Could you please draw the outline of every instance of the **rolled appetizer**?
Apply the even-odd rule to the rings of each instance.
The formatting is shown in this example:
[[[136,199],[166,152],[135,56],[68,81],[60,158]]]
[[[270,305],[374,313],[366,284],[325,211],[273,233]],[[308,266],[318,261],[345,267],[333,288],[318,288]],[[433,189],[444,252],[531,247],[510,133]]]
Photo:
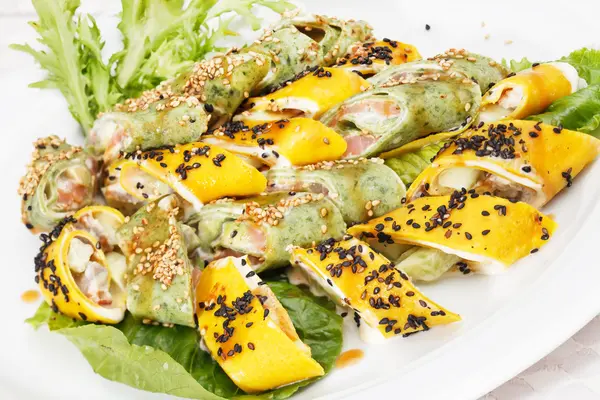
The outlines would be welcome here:
[[[420,261],[423,265],[414,262],[407,274],[419,280],[433,280],[452,268],[484,273],[493,273],[502,271],[520,259],[536,252],[548,241],[556,228],[556,223],[533,207],[523,202],[512,202],[502,198],[469,192],[463,189],[450,195],[417,199],[408,205],[362,225],[354,225],[347,232],[356,237],[387,244],[407,244],[435,250],[457,257],[434,257],[435,265],[421,255]],[[411,264],[409,261],[401,265]]]
[[[175,192],[197,209],[201,208],[203,204],[227,196],[237,197],[253,195],[264,191],[267,181],[260,172],[235,155],[221,148],[201,142],[193,142],[188,144],[142,152],[127,153],[110,166],[103,191],[108,203],[117,207],[126,204],[138,205],[144,202],[156,199],[166,194]]]
[[[35,259],[36,280],[43,296],[54,312],[58,312],[77,320],[110,324],[116,324],[124,318],[125,304],[123,257],[120,253],[105,253],[102,249],[101,242],[92,234],[77,227],[78,219],[67,217],[56,226],[50,234],[41,234],[44,243]]]
[[[295,247],[291,250],[292,265],[296,268],[300,268],[311,284],[318,284],[339,306],[351,308],[359,315],[366,325],[361,324],[361,336],[367,341],[376,341],[380,338],[388,338],[398,335],[407,336],[416,332],[429,330],[433,326],[447,324],[461,320],[460,316],[445,309],[423,295],[412,283],[404,272],[395,268],[394,264],[378,253],[370,248],[368,244],[350,236],[341,241],[327,240],[310,249]]]
[[[352,44],[370,39],[371,35],[371,28],[363,21],[345,20],[317,15],[295,16],[282,20],[275,28],[266,30],[262,37],[252,45],[242,51],[252,54],[259,53],[268,58],[271,69],[268,75],[253,89],[253,94],[261,94],[274,91],[286,84],[304,71],[315,67],[330,66],[334,64],[338,58],[344,55]]]
[[[509,120],[493,124],[479,124],[445,145],[429,167],[420,174],[408,190],[407,197],[409,201],[427,195],[447,195],[462,188],[483,193],[489,192],[493,195],[526,202],[536,207],[543,206],[565,187],[571,186],[573,178],[600,153],[600,140],[586,134],[532,121]]]
[[[379,159],[361,159],[352,161],[343,160],[331,162],[326,162],[295,168],[278,168],[269,170],[265,174],[268,180],[267,191],[271,192],[284,191],[307,191],[318,194],[324,194],[331,199],[341,213],[346,223],[364,222],[373,217],[379,216],[401,206],[406,189],[399,177]]]
[[[249,108],[237,115],[234,119],[243,121],[249,124],[254,124],[298,117],[318,119],[323,113],[335,105],[350,97],[368,89],[370,85],[366,80],[349,70],[337,68],[329,68],[315,67],[300,74],[294,81],[272,93],[262,97],[250,98],[248,102]]]
[[[427,78],[414,83],[407,83],[389,87],[376,87],[354,96],[339,104],[323,115],[321,121],[344,137],[348,145],[344,158],[370,157],[393,149],[432,133],[455,131],[459,131],[469,126],[476,117],[481,99],[481,92],[479,86],[470,80],[458,76],[452,79],[441,80],[430,74]]]
[[[539,64],[511,76],[499,82],[488,91],[483,98],[479,117],[481,121],[489,122],[507,119],[524,119],[529,116],[541,113],[552,103],[557,100],[573,93],[587,85],[586,81],[579,77],[577,70],[569,64],[564,62],[550,62],[552,63]]]
[[[117,209],[106,206],[96,205],[81,208],[74,216],[75,220],[74,225],[76,229],[87,231],[95,237],[96,237],[103,251],[108,253],[118,248],[118,243],[116,233],[124,222],[125,217]]]
[[[182,212],[180,201],[175,195],[167,195],[141,208],[116,232],[119,244],[127,259],[127,309],[133,316],[149,322],[156,322],[164,324],[175,324],[195,327],[192,280],[193,265],[189,258],[182,225],[179,220]]]
[[[509,74],[508,70],[501,65],[490,58],[479,54],[471,53],[463,49],[451,49],[446,52],[425,60],[419,60],[410,62],[389,68],[368,79],[370,83],[376,86],[388,86],[398,81],[413,79],[423,74],[438,74],[442,77],[446,75],[451,76],[461,76],[467,79],[470,79],[479,85],[482,93],[485,93],[491,86],[503,79]]]
[[[421,59],[421,56],[416,48],[412,45],[384,38],[382,41],[372,41],[354,44],[349,48],[348,53],[336,63],[337,67],[349,69],[352,71],[360,73],[361,76],[368,77],[376,74],[394,65],[398,65]]]
[[[23,223],[33,233],[46,232],[51,230],[59,222],[79,209],[92,203],[95,193],[99,166],[95,159],[80,147],[70,145],[56,136],[51,136],[38,139],[34,144],[34,151],[25,176],[21,179],[18,194],[22,197],[21,214]]]
[[[327,198],[322,194],[300,193],[291,193],[283,197],[279,194],[267,195],[272,199],[261,201],[246,201],[241,215],[234,220],[225,220],[222,224],[220,235],[211,244],[216,254],[213,258],[220,258],[231,255],[247,255],[250,267],[255,271],[259,272],[288,265],[289,259],[286,249],[289,245],[309,246],[314,242],[318,242],[328,238],[339,238],[343,236],[346,228],[343,217],[332,201]]]
[[[324,375],[324,371],[320,364],[311,358],[311,349],[301,341],[288,314],[272,292],[249,267],[247,258],[228,257],[212,262],[202,271],[196,290],[196,297],[198,325],[203,344],[221,367],[237,386],[248,393],[256,393],[288,385]]]
[[[210,135],[203,135],[202,142],[217,145],[233,153],[246,160],[252,165],[259,167],[265,165],[270,167],[297,166],[312,164],[323,161],[331,161],[339,159],[346,152],[346,141],[334,131],[318,121],[307,118],[294,118],[290,120],[283,120],[256,125],[249,127],[240,121],[227,123]]]
[[[178,77],[163,83],[156,88],[145,92],[138,98],[126,100],[123,104],[118,104],[113,112],[104,113],[95,123],[88,140],[88,146],[98,154],[103,154],[106,164],[116,159],[121,152],[128,152],[187,143],[198,140],[209,126],[216,126],[228,120],[256,84],[264,78],[269,70],[266,57],[258,54],[237,54],[231,53],[197,63],[188,71]]]

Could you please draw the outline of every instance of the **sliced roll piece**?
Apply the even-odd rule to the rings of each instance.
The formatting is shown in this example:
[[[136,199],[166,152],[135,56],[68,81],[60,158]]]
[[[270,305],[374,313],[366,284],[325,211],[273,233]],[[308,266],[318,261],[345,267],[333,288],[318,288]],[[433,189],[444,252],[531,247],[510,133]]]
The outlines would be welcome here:
[[[233,119],[250,124],[254,124],[298,117],[303,117],[317,119],[325,112],[335,105],[352,96],[368,89],[370,85],[366,80],[349,70],[337,68],[325,68],[319,67],[308,70],[296,77],[294,81],[272,93],[262,97],[250,98],[247,103],[249,107]]]
[[[35,259],[36,280],[43,296],[54,312],[59,312],[72,318],[78,320],[108,324],[116,324],[123,319],[125,311],[125,294],[123,288],[123,270],[119,268],[122,264],[111,259],[103,252],[99,241],[90,233],[75,227],[77,220],[72,217],[67,217],[48,235],[42,233],[41,238],[44,243]]]
[[[447,195],[462,188],[473,189],[479,193],[489,193],[510,199],[524,201],[536,207],[543,206],[565,187],[571,186],[573,178],[600,153],[600,141],[593,136],[532,121],[508,120],[494,124],[480,124],[445,145],[429,167],[420,174],[408,190],[407,199],[410,201],[422,196]]]
[[[258,54],[241,54],[229,53],[196,63],[187,71],[175,78],[162,83],[154,89],[145,92],[138,98],[126,100],[123,104],[118,104],[113,112],[103,113],[95,123],[88,138],[88,147],[99,155],[103,155],[106,164],[118,158],[120,152],[128,152],[187,143],[198,140],[208,127],[218,126],[229,119],[248,94],[266,75],[269,69],[267,58]]]
[[[466,262],[470,270],[485,273],[492,273],[502,271],[520,259],[538,251],[550,238],[556,228],[556,223],[533,207],[523,202],[511,202],[502,198],[468,192],[464,189],[447,196],[420,198],[407,205],[383,216],[372,220],[365,224],[352,226],[347,232],[356,237],[366,238],[389,244],[408,244],[436,249],[448,254],[456,255]]]
[[[163,195],[175,192],[197,209],[201,208],[203,204],[226,196],[239,197],[262,193],[266,185],[266,180],[260,172],[235,155],[219,147],[200,142],[193,142],[188,144],[161,149],[125,154],[121,159],[110,166],[103,191],[108,203],[117,206],[124,204],[139,204],[159,198]]]
[[[311,283],[316,283],[340,306],[352,308],[369,327],[376,330],[378,335],[388,338],[398,335],[407,336],[416,332],[429,330],[433,326],[447,324],[461,320],[460,316],[447,310],[426,297],[415,287],[405,273],[395,268],[394,264],[370,248],[368,244],[350,236],[341,241],[327,240],[310,249],[295,247],[291,250],[291,257],[294,268],[301,268]]]
[[[480,87],[472,81],[459,77],[441,81],[432,75],[425,79],[389,87],[376,87],[347,99],[324,114],[321,121],[344,137],[348,145],[344,158],[371,157],[396,148],[432,133],[455,131],[459,132],[469,126],[475,120],[481,99]]]
[[[347,224],[367,221],[372,217],[382,215],[402,205],[402,200],[406,192],[405,186],[397,175],[379,159],[361,159],[352,161],[343,160],[331,162],[324,162],[297,168],[275,168],[264,173],[268,180],[267,191],[271,192],[284,191],[292,191],[296,192],[305,191],[325,195],[330,198],[340,211]]]
[[[541,113],[552,103],[557,100],[573,93],[587,85],[586,81],[579,77],[577,70],[569,64],[564,62],[550,62],[552,63],[538,64],[533,67],[519,72],[499,82],[488,91],[483,98],[479,117],[481,121],[490,122],[508,119],[524,119],[529,116]]]
[[[92,203],[95,194],[99,167],[95,159],[80,147],[70,145],[56,136],[50,136],[36,140],[34,144],[34,151],[25,176],[20,181],[18,193],[22,198],[21,209],[22,220],[25,225],[32,233],[47,232],[62,220],[76,211]]]
[[[268,75],[254,88],[252,94],[262,94],[266,92],[272,92],[285,85],[299,74],[310,68],[333,65],[337,59],[346,53],[351,44],[371,39],[371,28],[364,21],[344,20],[318,15],[289,15],[274,27],[266,30],[260,39],[242,51],[251,54],[259,53],[267,57],[271,68]]]
[[[142,319],[147,323],[154,322],[165,324],[175,324],[195,327],[192,279],[193,266],[189,258],[182,225],[179,220],[182,212],[181,203],[175,195],[167,195],[140,208],[117,232],[119,244],[127,259],[127,273],[129,278],[127,284],[127,307],[133,316]]]
[[[343,138],[334,131],[318,121],[306,118],[294,118],[290,120],[282,120],[249,127],[242,122],[235,122],[227,123],[210,135],[203,135],[203,142],[220,146],[245,159],[250,163],[258,167],[265,165],[271,167],[294,166],[312,164],[323,161],[339,160],[346,150],[346,143]]]
[[[324,371],[320,364],[311,358],[311,350],[299,337],[288,314],[273,293],[248,266],[247,257],[236,258],[228,257],[210,263],[202,272],[196,290],[196,297],[198,325],[203,343],[213,357],[238,387],[248,393],[256,393],[288,385],[324,375]]]
[[[336,66],[360,73],[364,77],[369,77],[378,73],[392,66],[406,63],[421,59],[421,56],[417,49],[412,45],[388,39],[384,39],[380,41],[371,41],[353,44],[349,49],[347,54],[342,58],[337,61]]]
[[[507,69],[492,59],[482,55],[468,52],[464,49],[449,49],[448,51],[425,60],[419,60],[392,67],[385,70],[369,79],[369,82],[376,86],[388,86],[393,84],[393,82],[418,78],[421,75],[436,74],[440,75],[441,80],[445,76],[453,77],[457,76],[461,76],[466,79],[470,79],[479,85],[482,93],[487,92],[493,85],[506,77],[510,73]]]
[[[124,222],[125,218],[121,212],[114,208],[106,206],[95,205],[85,207],[74,214],[74,218],[77,222],[74,223],[75,228],[86,231],[96,237],[100,244],[103,251],[108,252],[118,248],[118,242],[116,236],[116,232]]]
[[[332,202],[322,194],[300,193],[296,194],[275,194],[264,196],[270,199],[261,202],[250,200],[244,202],[244,207],[241,214],[234,220],[223,220],[220,235],[211,244],[216,253],[214,257],[219,258],[231,255],[248,255],[251,268],[258,272],[270,269],[286,266],[289,260],[286,248],[293,244],[304,246],[329,238],[339,238],[343,236],[346,226],[340,212]]]

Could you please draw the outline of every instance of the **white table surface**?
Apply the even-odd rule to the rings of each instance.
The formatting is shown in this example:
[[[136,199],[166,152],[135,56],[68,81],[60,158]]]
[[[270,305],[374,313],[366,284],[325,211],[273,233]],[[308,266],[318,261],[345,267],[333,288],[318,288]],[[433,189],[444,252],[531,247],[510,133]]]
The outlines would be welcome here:
[[[480,399],[481,400],[543,399],[554,400],[572,399],[581,400],[600,400],[600,316],[598,316],[571,338],[550,354],[520,374]],[[22,32],[25,37],[31,37],[31,31],[26,22],[34,19],[35,15],[29,0],[0,0],[0,78],[7,78],[6,74],[19,73],[21,62],[34,63],[29,57],[9,50],[6,45],[19,39]],[[88,12],[116,13],[119,8],[118,2],[112,1],[83,1],[82,10]],[[17,297],[14,302],[20,302]]]

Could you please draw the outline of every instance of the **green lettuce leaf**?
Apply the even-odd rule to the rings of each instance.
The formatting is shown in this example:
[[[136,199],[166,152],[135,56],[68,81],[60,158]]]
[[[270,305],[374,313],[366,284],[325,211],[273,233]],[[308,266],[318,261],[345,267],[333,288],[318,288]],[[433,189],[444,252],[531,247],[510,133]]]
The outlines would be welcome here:
[[[199,336],[196,329],[180,326],[170,328],[143,324],[128,314],[122,322],[114,327],[78,322],[53,312],[47,304],[43,303],[34,316],[26,321],[36,327],[48,323],[49,329],[65,336],[78,347],[95,372],[107,379],[123,383],[139,389],[197,399],[239,398],[281,400],[286,399],[311,381],[291,385],[259,395],[245,395],[229,378],[211,356],[198,347]],[[328,299],[318,298],[286,282],[269,282],[270,286],[289,313],[299,335],[312,351],[312,355],[327,371],[331,370],[342,348],[342,318],[335,313],[335,306]]]
[[[407,187],[415,180],[422,171],[430,165],[432,159],[446,142],[439,142],[427,145],[416,151],[406,153],[396,157],[385,160],[385,164],[393,170],[400,178]]]
[[[571,52],[568,56],[559,59],[570,64],[578,71],[580,77],[586,80],[589,85],[597,84],[600,83],[600,50],[596,50],[584,48]]]
[[[31,84],[30,87],[59,89],[67,101],[71,114],[81,125],[86,135],[99,112],[105,111],[118,101],[121,96],[110,75],[110,69],[102,60],[101,53],[104,43],[101,39],[99,30],[93,17],[86,14],[75,17],[75,12],[80,4],[80,0],[32,0],[40,21],[29,23],[39,34],[38,41],[45,46],[44,50],[35,50],[29,45],[12,44],[10,48],[28,53],[49,73],[46,79]]]
[[[545,112],[541,114],[532,116],[528,118],[534,120],[557,126],[561,124],[565,129],[576,130],[587,133],[591,133],[600,138],[600,133],[598,129],[600,125],[600,84],[595,84],[587,87],[560,99],[551,104]]]
[[[511,72],[516,73],[521,71],[532,67],[533,63],[526,58],[525,57],[520,60],[512,60],[502,59],[501,63],[504,67],[508,68]]]

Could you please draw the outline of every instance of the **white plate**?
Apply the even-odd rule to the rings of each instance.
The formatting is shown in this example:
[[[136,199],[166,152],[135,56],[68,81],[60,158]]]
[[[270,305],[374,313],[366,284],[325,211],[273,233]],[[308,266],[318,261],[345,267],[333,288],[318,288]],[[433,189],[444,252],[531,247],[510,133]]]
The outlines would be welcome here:
[[[452,279],[420,287],[428,296],[462,315],[464,322],[406,338],[391,339],[384,344],[367,346],[358,341],[352,323],[348,321],[345,349],[361,347],[366,354],[359,364],[334,372],[295,398],[302,399],[363,398],[368,395],[389,395],[393,398],[430,399],[469,399],[483,395],[537,361],[573,334],[600,311],[600,263],[596,251],[600,211],[597,199],[600,191],[600,162],[596,162],[575,180],[575,184],[551,203],[544,211],[553,214],[561,225],[558,232],[541,252],[520,262],[502,276]],[[0,160],[2,185],[6,190],[0,201],[4,226],[1,233],[3,282],[0,297],[4,309],[0,341],[0,397],[22,399],[61,398],[157,399],[166,397],[142,392],[97,377],[76,349],[62,337],[43,331],[35,332],[22,322],[38,307],[20,302],[20,293],[33,287],[33,257],[39,244],[19,222],[20,203],[15,191],[35,137],[55,133],[78,142],[77,129],[59,93],[27,89],[27,84],[43,77],[29,56],[7,50],[8,43],[35,41],[35,34],[25,23],[33,17],[29,2],[0,0],[0,126],[5,143]],[[539,60],[554,59],[584,45],[590,45],[600,34],[597,17],[600,13],[600,3],[581,0],[572,0],[567,3],[548,0],[526,1],[406,1],[306,0],[308,10],[327,14],[366,19],[376,28],[376,34],[415,44],[424,56],[431,56],[450,47],[464,48],[500,59],[526,56]],[[115,20],[105,13],[99,15],[99,23],[109,37],[109,45],[116,42]],[[117,1],[88,2],[85,9],[118,11]]]

